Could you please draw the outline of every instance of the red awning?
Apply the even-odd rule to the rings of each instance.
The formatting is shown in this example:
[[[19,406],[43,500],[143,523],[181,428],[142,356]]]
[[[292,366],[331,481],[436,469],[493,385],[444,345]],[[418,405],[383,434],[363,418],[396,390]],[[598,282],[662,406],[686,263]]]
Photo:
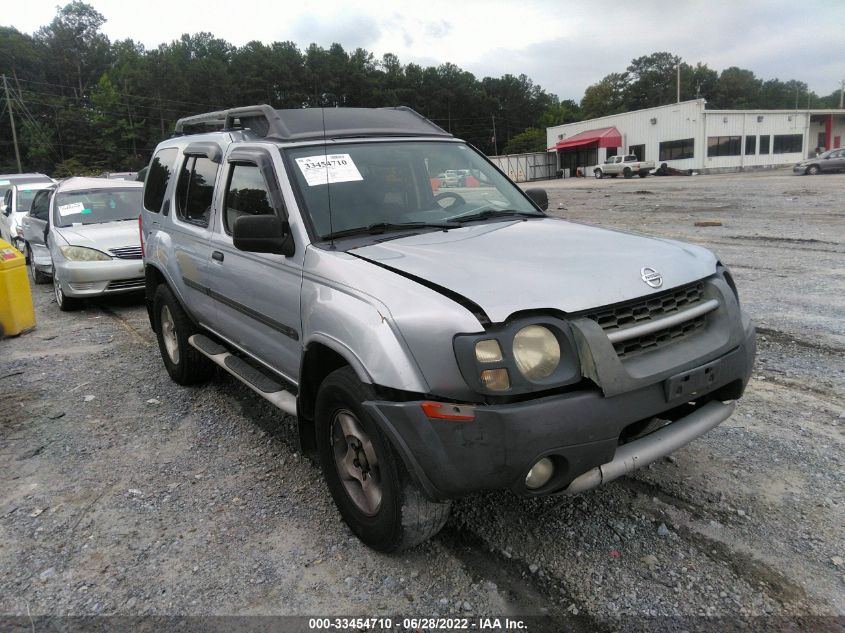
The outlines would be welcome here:
[[[557,144],[548,150],[558,150],[568,148],[587,146],[602,147],[606,148],[611,147],[620,147],[622,143],[621,135],[615,127],[606,127],[579,133],[572,137],[560,140]]]

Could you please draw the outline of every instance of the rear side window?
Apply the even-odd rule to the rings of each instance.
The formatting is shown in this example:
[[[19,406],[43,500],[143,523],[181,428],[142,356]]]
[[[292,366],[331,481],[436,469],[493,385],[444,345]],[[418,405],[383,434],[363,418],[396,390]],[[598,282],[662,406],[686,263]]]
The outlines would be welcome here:
[[[236,218],[246,215],[272,215],[274,211],[271,205],[267,187],[259,168],[254,165],[237,164],[232,167],[226,194],[224,222],[224,227],[227,233],[231,234]]]
[[[202,227],[207,227],[209,223],[213,193],[218,167],[216,163],[204,157],[187,156],[184,162],[177,185],[176,200],[177,216],[184,221]]]
[[[144,208],[150,212],[156,213],[160,212],[172,171],[177,152],[177,148],[167,148],[159,151],[154,157],[149,167],[144,189]]]

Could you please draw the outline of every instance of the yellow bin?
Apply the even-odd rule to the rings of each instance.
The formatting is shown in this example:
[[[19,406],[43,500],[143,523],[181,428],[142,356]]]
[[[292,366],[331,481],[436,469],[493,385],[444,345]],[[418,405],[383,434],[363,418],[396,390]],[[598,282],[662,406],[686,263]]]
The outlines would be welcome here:
[[[0,337],[17,335],[35,327],[35,315],[29,283],[26,264],[24,255],[7,242],[0,240]]]

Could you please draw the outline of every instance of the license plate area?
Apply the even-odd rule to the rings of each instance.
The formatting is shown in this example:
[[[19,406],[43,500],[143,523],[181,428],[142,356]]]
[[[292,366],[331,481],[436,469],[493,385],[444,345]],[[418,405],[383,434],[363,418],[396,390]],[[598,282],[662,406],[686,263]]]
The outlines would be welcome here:
[[[721,360],[717,360],[702,366],[683,372],[671,377],[664,382],[665,395],[667,402],[686,401],[692,400],[698,395],[708,392],[719,381]]]

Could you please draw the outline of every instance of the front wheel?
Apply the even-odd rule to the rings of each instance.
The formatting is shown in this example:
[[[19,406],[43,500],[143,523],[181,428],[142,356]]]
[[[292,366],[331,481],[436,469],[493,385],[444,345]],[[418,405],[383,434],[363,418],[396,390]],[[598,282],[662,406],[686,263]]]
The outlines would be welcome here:
[[[180,385],[191,385],[205,382],[214,374],[215,364],[189,344],[187,339],[197,331],[190,319],[167,286],[162,284],[157,287],[154,298],[155,327],[162,359],[171,378]]]
[[[807,168],[806,173],[809,175],[816,175],[820,173],[820,168],[816,165],[812,165]]]
[[[64,293],[59,279],[54,267],[53,281],[54,293],[58,307],[62,311],[73,311],[79,309],[81,302],[78,298],[69,297]]]
[[[384,552],[396,552],[415,546],[439,532],[448,517],[451,503],[429,501],[411,480],[399,456],[361,403],[374,398],[371,388],[361,382],[351,368],[343,367],[331,373],[320,386],[317,398],[315,417],[318,448],[322,469],[330,491],[343,519],[354,533],[369,547]]]
[[[597,179],[601,179],[603,178],[603,174],[602,170],[598,169],[597,169],[595,170],[594,171],[594,177]]]

